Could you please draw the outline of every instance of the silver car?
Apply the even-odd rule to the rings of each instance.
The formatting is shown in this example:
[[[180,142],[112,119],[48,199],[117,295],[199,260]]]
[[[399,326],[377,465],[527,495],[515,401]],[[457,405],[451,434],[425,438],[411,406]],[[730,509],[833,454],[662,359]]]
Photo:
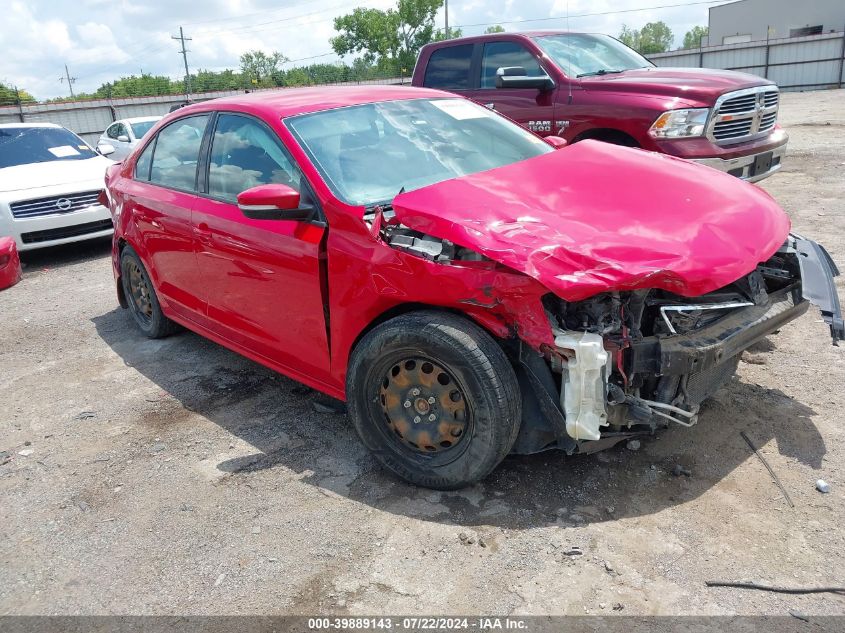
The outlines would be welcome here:
[[[128,156],[146,134],[163,116],[147,116],[145,117],[137,117],[118,120],[111,124],[102,134],[98,142],[98,147],[102,145],[110,145],[114,147],[115,151],[109,155],[110,160],[121,161]]]

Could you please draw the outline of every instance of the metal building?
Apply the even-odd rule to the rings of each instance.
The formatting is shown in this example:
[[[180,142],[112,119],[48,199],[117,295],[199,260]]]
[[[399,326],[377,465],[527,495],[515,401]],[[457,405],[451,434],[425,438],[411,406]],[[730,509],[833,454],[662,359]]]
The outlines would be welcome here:
[[[845,28],[845,0],[738,0],[709,8],[709,37],[705,39],[704,44],[712,46],[811,35],[841,31]]]

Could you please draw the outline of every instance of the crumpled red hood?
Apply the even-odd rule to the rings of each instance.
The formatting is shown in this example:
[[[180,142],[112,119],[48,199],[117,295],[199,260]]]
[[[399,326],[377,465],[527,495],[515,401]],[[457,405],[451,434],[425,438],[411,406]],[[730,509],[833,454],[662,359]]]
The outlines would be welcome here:
[[[751,272],[757,264],[769,258],[784,242],[791,226],[788,217],[769,195],[754,186],[717,171],[668,156],[586,140],[567,148],[511,165],[439,183],[396,196],[392,205],[399,221],[410,228],[468,247],[503,265],[533,277],[563,299],[577,301],[603,291],[659,288],[686,296],[697,296],[720,288]]]

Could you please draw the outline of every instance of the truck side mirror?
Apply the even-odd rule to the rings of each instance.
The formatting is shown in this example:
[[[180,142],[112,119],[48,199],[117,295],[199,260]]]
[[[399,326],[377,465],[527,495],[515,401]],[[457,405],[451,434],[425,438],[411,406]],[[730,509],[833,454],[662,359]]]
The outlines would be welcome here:
[[[554,88],[554,83],[552,79],[546,75],[538,76],[527,76],[527,72],[524,67],[518,66],[512,67],[502,67],[497,70],[496,75],[496,88],[527,89],[536,89],[541,91],[545,91]]]

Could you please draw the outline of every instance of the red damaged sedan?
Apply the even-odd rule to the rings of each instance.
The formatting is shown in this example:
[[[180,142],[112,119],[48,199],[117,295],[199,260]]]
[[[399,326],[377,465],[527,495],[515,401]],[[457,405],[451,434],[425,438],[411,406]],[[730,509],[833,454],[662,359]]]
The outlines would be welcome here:
[[[836,342],[845,338],[840,305],[832,278],[839,274],[825,249],[791,232],[788,217],[764,191],[723,173],[673,158],[589,140],[567,148],[560,139],[542,139],[484,107],[436,90],[387,87],[286,90],[240,96],[188,106],[164,118],[126,161],[109,169],[106,181],[115,228],[113,259],[119,300],[148,337],[166,336],[179,324],[346,403],[349,415],[363,442],[389,470],[416,484],[445,490],[471,484],[488,475],[508,453],[526,454],[554,448],[571,453],[593,452],[674,422],[686,426],[696,423],[700,404],[733,376],[741,351],[817,304]]]

